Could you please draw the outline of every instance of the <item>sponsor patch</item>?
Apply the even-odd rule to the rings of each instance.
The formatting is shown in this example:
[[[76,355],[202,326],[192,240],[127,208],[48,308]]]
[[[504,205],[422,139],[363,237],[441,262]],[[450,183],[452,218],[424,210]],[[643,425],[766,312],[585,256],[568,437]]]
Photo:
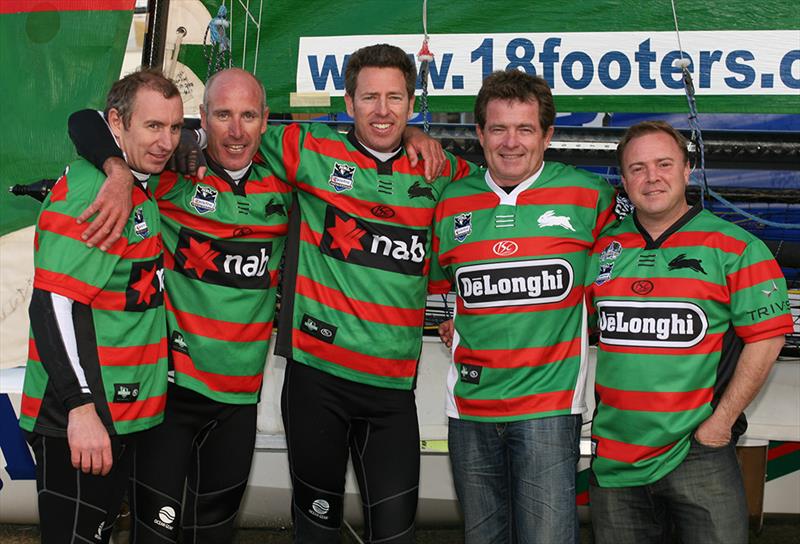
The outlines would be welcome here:
[[[514,255],[518,250],[518,245],[516,242],[508,240],[502,240],[504,241],[499,241],[494,244],[492,250],[496,255],[503,257]]]
[[[565,215],[561,216],[555,214],[555,210],[548,210],[541,215],[537,220],[538,226],[542,228],[558,226],[570,231],[575,232],[575,230],[571,224],[571,218]]]
[[[143,239],[147,238],[149,235],[149,229],[145,219],[144,214],[143,207],[140,206],[135,209],[134,214],[134,231],[136,235]]]
[[[762,289],[761,292],[768,298],[769,298],[773,295],[772,294],[778,291],[778,287],[774,280],[772,280],[770,289]]]
[[[172,332],[170,342],[172,350],[188,355],[189,353],[189,349],[184,337],[180,331],[176,330]]]
[[[322,253],[335,259],[368,267],[417,276],[422,275],[428,246],[428,232],[426,228],[414,229],[391,224],[378,223],[351,216],[330,205],[326,211],[324,229],[320,247]]]
[[[309,513],[321,519],[328,520],[328,513],[330,509],[330,506],[327,500],[321,499],[315,499],[312,503]]]
[[[631,285],[631,290],[636,294],[640,295],[644,295],[648,294],[653,291],[654,285],[652,281],[648,280],[636,280]]]
[[[481,366],[472,365],[466,364],[462,364],[460,370],[461,382],[465,383],[474,384],[479,384],[482,370]]]
[[[558,259],[533,260],[473,265],[459,268],[456,274],[456,283],[458,287],[458,293],[464,303],[464,308],[478,308],[529,305],[560,302],[568,296],[573,284],[573,270],[568,260]]]
[[[408,196],[410,199],[421,198],[426,198],[432,201],[436,200],[432,189],[429,185],[425,184],[421,184],[419,181],[415,181],[408,189]]]
[[[335,162],[334,166],[329,178],[329,184],[334,188],[336,192],[341,192],[352,189],[354,184],[353,178],[357,168],[356,166],[344,163]]]
[[[300,327],[301,331],[305,332],[324,342],[331,344],[333,343],[337,332],[337,327],[316,318],[312,317],[307,314],[304,314]]]
[[[615,260],[620,256],[623,248],[620,242],[614,240],[600,253],[600,262],[598,276],[596,277],[595,284],[601,286],[610,280],[613,270]]]
[[[687,302],[667,301],[618,301],[605,300],[597,302],[598,322],[601,342],[605,344],[624,346],[670,348],[690,348],[701,342],[705,336],[708,325],[707,318],[703,310],[695,304]]]
[[[458,242],[462,242],[471,234],[472,230],[471,220],[472,216],[472,212],[466,212],[458,215],[454,217],[454,239]]]
[[[163,255],[149,261],[132,262],[128,286],[125,295],[125,311],[145,311],[151,308],[158,307],[163,304],[163,292],[164,286],[163,271]]]
[[[138,381],[134,383],[114,383],[114,397],[113,402],[120,403],[131,403],[136,401],[138,397],[140,384]]]
[[[195,209],[198,213],[202,215],[216,210],[217,199],[218,191],[211,187],[199,184],[195,188],[195,192],[190,202],[190,206]]]
[[[372,215],[379,218],[393,218],[396,214],[394,210],[391,207],[383,205],[375,205],[371,210]]]
[[[174,527],[172,524],[174,523],[176,516],[176,512],[174,508],[170,506],[165,506],[160,508],[157,514],[157,517],[153,519],[153,523],[170,531],[174,531]]]

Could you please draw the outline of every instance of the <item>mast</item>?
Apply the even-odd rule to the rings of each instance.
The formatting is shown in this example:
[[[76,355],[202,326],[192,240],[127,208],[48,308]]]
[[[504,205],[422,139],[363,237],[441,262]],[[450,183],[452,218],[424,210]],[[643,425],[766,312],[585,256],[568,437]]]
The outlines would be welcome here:
[[[142,68],[162,68],[164,59],[164,51],[166,43],[166,34],[170,0],[148,0],[147,9],[147,25],[142,54]]]

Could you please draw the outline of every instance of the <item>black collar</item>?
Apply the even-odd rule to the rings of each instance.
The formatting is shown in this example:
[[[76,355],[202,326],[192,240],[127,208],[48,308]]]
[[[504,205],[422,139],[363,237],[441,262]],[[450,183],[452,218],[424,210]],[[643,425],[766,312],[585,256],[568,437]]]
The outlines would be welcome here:
[[[403,155],[403,149],[402,144],[395,154],[385,161],[383,161],[374,155],[360,143],[355,135],[354,127],[347,132],[347,139],[359,152],[375,161],[378,174],[389,175],[393,173],[392,166],[393,162]]]
[[[252,163],[237,184],[223,167],[210,157],[205,149],[204,153],[208,167],[213,174],[229,184],[234,194],[243,195],[245,194],[245,187],[246,181],[249,177],[252,169]]]
[[[653,240],[647,230],[640,224],[635,209],[633,215],[633,220],[636,227],[644,239],[646,243],[645,249],[649,250],[659,248],[670,236],[681,228],[703,210],[702,204],[699,202],[694,205],[682,216],[659,236],[657,240]]]

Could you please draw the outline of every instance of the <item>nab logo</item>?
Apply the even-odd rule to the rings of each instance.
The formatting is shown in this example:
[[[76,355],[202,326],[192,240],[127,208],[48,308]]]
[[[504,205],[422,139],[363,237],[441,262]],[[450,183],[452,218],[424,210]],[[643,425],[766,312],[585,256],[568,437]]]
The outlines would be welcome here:
[[[163,303],[164,278],[163,261],[163,255],[156,259],[132,263],[128,286],[125,295],[125,311],[145,311],[151,308],[160,307]]]
[[[436,201],[432,188],[427,186],[422,186],[418,180],[408,189],[408,196],[410,199],[421,198],[421,197],[426,198],[432,201]]]
[[[701,260],[691,258],[687,259],[685,253],[679,255],[671,261],[668,266],[670,271],[678,269],[687,268],[706,275],[706,273],[701,264]]]
[[[326,209],[325,226],[319,250],[324,254],[339,260],[368,267],[407,274],[421,276],[424,267],[428,243],[428,229],[414,229],[392,225],[375,223],[351,216],[331,206]]]
[[[220,240],[211,238],[186,228],[181,228],[178,235],[178,242],[175,251],[175,270],[187,277],[201,280],[206,283],[248,289],[268,289],[270,285],[269,278],[269,266],[272,249],[272,242],[237,240]]]
[[[510,256],[515,254],[519,250],[518,245],[515,241],[505,240],[503,241],[499,241],[493,245],[492,249],[495,254],[502,257]]]

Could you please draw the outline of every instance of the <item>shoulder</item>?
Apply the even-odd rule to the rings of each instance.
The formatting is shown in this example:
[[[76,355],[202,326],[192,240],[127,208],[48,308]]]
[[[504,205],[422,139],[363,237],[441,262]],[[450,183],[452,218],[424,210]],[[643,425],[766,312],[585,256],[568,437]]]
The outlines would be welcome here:
[[[563,163],[546,161],[541,175],[543,179],[566,186],[578,186],[608,194],[613,194],[615,191],[614,187],[603,177],[595,173]]]
[[[469,175],[453,182],[449,183],[445,188],[442,194],[441,200],[449,198],[454,198],[476,194],[485,192],[489,190],[485,180],[486,170],[481,168],[475,171]]]

